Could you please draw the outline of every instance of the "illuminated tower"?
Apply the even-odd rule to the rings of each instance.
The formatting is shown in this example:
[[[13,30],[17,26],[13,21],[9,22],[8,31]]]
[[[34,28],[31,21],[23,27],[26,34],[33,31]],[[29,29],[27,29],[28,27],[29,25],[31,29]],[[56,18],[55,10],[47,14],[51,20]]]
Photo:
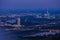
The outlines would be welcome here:
[[[47,17],[49,20],[50,17],[50,15],[47,8]]]
[[[17,25],[20,26],[21,26],[20,23],[20,18],[17,18]]]
[[[45,14],[44,13],[44,18],[48,18],[49,20],[50,16],[50,13],[49,15],[48,8]]]

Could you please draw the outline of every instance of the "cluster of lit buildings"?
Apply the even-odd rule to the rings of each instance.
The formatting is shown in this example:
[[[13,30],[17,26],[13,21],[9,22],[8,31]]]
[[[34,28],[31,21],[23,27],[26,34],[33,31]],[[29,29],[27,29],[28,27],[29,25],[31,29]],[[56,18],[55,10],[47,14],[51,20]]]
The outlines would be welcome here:
[[[33,13],[35,14],[31,13],[26,13],[16,14],[4,15],[0,16],[0,19],[2,18],[6,18],[6,17],[10,18],[15,18],[16,17],[18,27],[19,25],[20,27],[20,20],[21,18],[19,17],[24,16],[22,17],[28,16],[26,17],[31,16],[32,16],[36,18],[40,18],[53,19],[60,19],[60,14],[55,15],[57,14],[51,15],[48,10],[47,11],[47,12],[43,14],[39,13],[40,14]],[[4,24],[4,22],[1,22],[1,19],[0,22],[0,24]],[[12,22],[11,20],[10,22]],[[6,25],[8,25],[7,23]],[[16,19],[14,19],[14,20],[15,20]],[[15,24],[15,26],[16,26],[16,25]]]

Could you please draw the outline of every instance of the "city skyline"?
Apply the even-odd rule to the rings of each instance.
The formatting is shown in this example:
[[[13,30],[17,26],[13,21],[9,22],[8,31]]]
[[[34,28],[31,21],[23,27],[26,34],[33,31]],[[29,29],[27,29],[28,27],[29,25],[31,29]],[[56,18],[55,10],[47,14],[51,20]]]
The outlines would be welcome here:
[[[56,40],[54,39],[59,40],[60,38],[60,0],[0,0],[0,40]]]

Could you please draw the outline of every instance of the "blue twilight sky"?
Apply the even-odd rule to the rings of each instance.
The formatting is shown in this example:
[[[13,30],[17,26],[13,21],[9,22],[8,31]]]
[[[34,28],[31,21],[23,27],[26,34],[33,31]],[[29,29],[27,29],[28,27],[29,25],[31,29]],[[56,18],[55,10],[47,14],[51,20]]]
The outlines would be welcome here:
[[[45,8],[56,9],[60,9],[60,0],[0,0],[0,9],[34,9]]]

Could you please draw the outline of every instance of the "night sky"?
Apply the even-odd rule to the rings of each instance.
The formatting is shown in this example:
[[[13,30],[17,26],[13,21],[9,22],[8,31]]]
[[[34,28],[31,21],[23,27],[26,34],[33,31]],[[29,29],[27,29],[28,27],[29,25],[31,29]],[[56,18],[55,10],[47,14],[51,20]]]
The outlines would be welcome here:
[[[43,8],[56,9],[60,9],[60,0],[0,0],[0,9],[36,9]]]

